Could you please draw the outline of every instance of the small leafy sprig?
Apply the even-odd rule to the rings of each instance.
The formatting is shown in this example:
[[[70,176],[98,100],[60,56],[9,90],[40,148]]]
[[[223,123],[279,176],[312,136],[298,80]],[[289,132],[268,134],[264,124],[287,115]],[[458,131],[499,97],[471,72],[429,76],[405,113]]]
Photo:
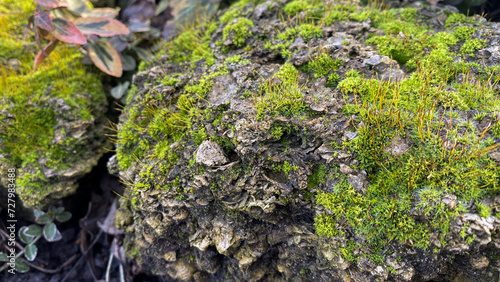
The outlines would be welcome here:
[[[122,62],[119,53],[112,44],[100,38],[130,33],[129,29],[119,21],[112,18],[118,14],[112,9],[99,9],[89,10],[84,1],[76,4],[83,4],[83,8],[78,6],[71,8],[69,4],[63,1],[55,0],[34,0],[37,5],[35,9],[34,14],[30,19],[35,35],[35,39],[40,49],[34,60],[34,71],[55,48],[59,41],[61,41],[72,44],[83,45],[87,48],[88,54],[93,63],[104,72],[112,76],[121,77],[123,72]],[[42,47],[40,37],[50,41],[45,47]]]
[[[38,249],[35,244],[43,237],[47,242],[53,242],[61,240],[62,236],[60,232],[57,228],[54,222],[58,222],[60,223],[68,221],[72,216],[70,212],[65,211],[63,207],[50,207],[46,213],[39,210],[34,210],[35,222],[38,224],[33,224],[21,227],[18,232],[18,238],[26,245],[23,250],[17,253],[15,263],[17,272],[23,273],[29,271],[29,265],[20,258],[23,254],[27,261],[34,261],[38,253]],[[9,257],[4,252],[0,252],[0,262],[9,262]],[[4,270],[8,265],[6,264],[0,267],[0,272]]]

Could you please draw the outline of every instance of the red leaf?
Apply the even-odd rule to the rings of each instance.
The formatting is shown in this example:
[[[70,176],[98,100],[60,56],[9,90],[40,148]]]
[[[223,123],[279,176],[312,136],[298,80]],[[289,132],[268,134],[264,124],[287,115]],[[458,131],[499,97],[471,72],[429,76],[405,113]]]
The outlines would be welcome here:
[[[83,44],[88,43],[86,39],[75,24],[71,22],[60,18],[56,18],[52,20],[55,29],[51,32],[56,38],[60,40],[68,43],[79,44]]]
[[[103,40],[99,40],[89,44],[89,56],[96,66],[104,72],[112,76],[121,77],[122,73],[122,65],[120,57],[118,53],[115,49],[109,42]]]
[[[43,7],[51,8],[52,9],[60,7],[68,7],[68,4],[65,2],[60,1],[56,0],[35,0],[35,2],[39,5]]]
[[[45,11],[39,11],[38,14],[35,10],[35,22],[36,26],[46,30],[49,31],[53,31],[54,29],[54,27],[52,23],[52,20],[49,14]]]
[[[75,22],[76,25],[84,35],[97,35],[103,37],[108,37],[116,35],[125,34],[129,34],[130,32],[128,28],[123,24],[117,20],[106,17],[87,17],[83,18],[78,18]]]
[[[50,42],[49,43],[44,49],[39,51],[35,58],[34,63],[33,71],[35,71],[37,67],[41,64],[46,57],[44,54],[44,53],[48,55],[53,51],[59,41],[57,39]]]

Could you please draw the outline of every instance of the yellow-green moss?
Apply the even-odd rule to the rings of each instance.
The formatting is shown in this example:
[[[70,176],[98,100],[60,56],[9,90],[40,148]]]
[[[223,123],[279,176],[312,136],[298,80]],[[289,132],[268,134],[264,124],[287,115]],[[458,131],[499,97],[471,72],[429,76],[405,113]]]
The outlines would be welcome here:
[[[10,59],[20,60],[18,71],[0,64],[0,108],[5,110],[0,116],[1,137],[3,141],[1,148],[7,162],[11,165],[19,168],[23,176],[18,181],[19,194],[23,200],[29,199],[29,205],[36,204],[37,195],[48,195],[51,189],[41,171],[40,159],[45,159],[44,166],[49,169],[63,170],[73,166],[81,161],[82,154],[86,149],[87,144],[74,138],[62,140],[56,144],[53,140],[57,124],[56,118],[61,114],[57,109],[57,98],[71,107],[65,119],[87,121],[97,114],[97,105],[104,105],[106,101],[100,81],[100,75],[93,74],[90,67],[84,66],[81,62],[82,55],[77,51],[61,43],[44,63],[34,73],[32,69],[33,59],[37,51],[32,32],[25,27],[34,7],[32,1],[14,1],[7,0],[0,2],[0,59],[4,64]],[[40,171],[33,175],[25,173],[27,168]]]
[[[253,23],[250,19],[241,17],[236,20],[236,22],[228,24],[224,29],[223,32],[223,36],[224,40],[228,37],[230,33],[233,33],[233,37],[232,41],[235,46],[235,47],[239,48],[244,46],[246,38],[250,37],[253,34],[250,32],[248,27],[254,27]]]
[[[312,6],[306,1],[300,0],[295,0],[285,5],[285,6],[282,11],[290,16],[294,16],[299,13],[306,10]]]
[[[474,56],[474,52],[481,49],[485,48],[486,42],[486,40],[479,39],[475,38],[476,39],[469,39],[465,41],[460,50],[461,53],[463,54],[467,54],[471,56]]]
[[[278,115],[291,116],[300,114],[305,108],[303,101],[304,94],[302,92],[302,87],[298,84],[299,72],[292,64],[286,63],[280,69],[271,79],[265,81],[261,86],[262,95],[258,96],[254,96],[255,102],[255,106],[257,110],[257,119],[262,119],[266,115],[274,116]]]

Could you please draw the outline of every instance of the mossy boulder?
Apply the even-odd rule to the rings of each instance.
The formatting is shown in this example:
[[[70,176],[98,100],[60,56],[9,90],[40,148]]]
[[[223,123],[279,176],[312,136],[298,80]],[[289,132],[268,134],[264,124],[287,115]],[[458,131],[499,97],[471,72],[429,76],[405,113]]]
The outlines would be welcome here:
[[[469,278],[492,282],[498,277],[499,239],[499,173],[500,109],[497,59],[500,54],[498,47],[483,48],[497,43],[500,37],[499,25],[485,22],[481,17],[458,17],[450,10],[419,3],[410,8],[385,10],[375,6],[325,5],[319,1],[239,1],[211,22],[188,29],[166,45],[149,68],[134,76],[135,87],[117,125],[116,157],[110,160],[109,167],[118,172],[127,188],[117,215],[117,225],[126,232],[124,243],[127,255],[152,272],[168,279],[206,281],[387,281],[422,281]],[[461,51],[466,41],[479,39],[485,43],[465,52]],[[245,27],[237,30],[231,28],[243,22]]]
[[[101,85],[101,75],[81,63],[82,56],[78,50],[61,44],[35,72],[32,68],[34,58],[38,50],[33,33],[28,26],[28,19],[35,7],[32,1],[5,0],[0,3],[0,150],[0,166],[4,172],[11,168],[16,168],[15,178],[10,179],[6,173],[1,173],[0,184],[5,187],[12,183],[16,184],[18,195],[25,206],[43,208],[61,198],[72,194],[78,186],[77,181],[92,169],[104,152],[103,148],[107,142],[104,136],[104,128],[106,121],[104,114],[107,108],[107,101]]]

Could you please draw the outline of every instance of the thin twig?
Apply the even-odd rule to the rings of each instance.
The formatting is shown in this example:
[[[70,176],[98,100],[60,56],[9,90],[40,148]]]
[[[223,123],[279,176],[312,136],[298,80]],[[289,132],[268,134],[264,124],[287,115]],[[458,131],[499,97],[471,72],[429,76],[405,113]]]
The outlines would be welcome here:
[[[61,265],[55,269],[47,269],[36,265],[31,263],[31,262],[25,260],[25,263],[29,265],[29,266],[38,270],[46,273],[53,274],[60,272],[63,268],[72,263],[78,256],[78,254],[75,254],[72,256]]]

